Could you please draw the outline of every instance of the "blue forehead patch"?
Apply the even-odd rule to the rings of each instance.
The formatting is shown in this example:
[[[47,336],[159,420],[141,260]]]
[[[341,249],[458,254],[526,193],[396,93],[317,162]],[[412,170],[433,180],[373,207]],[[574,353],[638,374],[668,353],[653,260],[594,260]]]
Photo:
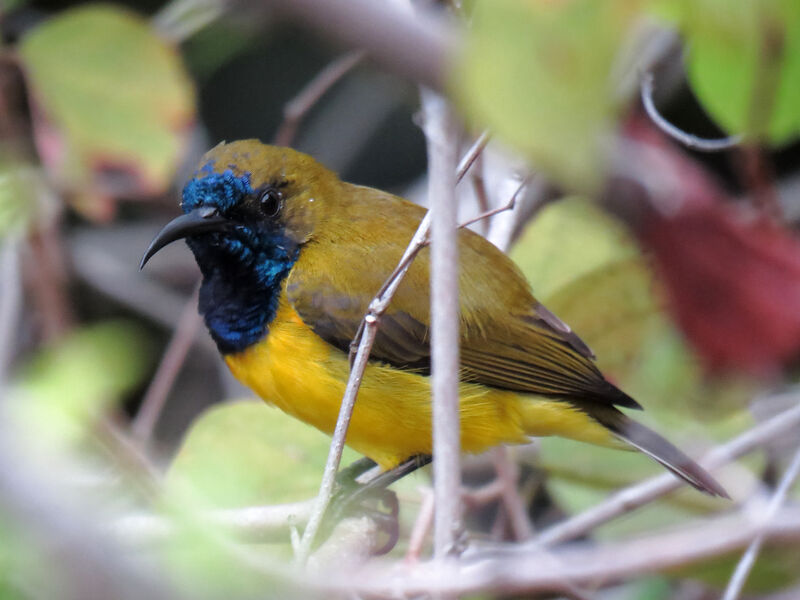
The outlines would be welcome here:
[[[220,212],[224,213],[235,205],[244,197],[254,193],[250,180],[251,173],[247,172],[240,176],[236,176],[230,168],[222,173],[214,173],[212,163],[207,163],[199,171],[185,186],[183,190],[181,208],[185,214],[196,208],[206,205],[216,206]]]

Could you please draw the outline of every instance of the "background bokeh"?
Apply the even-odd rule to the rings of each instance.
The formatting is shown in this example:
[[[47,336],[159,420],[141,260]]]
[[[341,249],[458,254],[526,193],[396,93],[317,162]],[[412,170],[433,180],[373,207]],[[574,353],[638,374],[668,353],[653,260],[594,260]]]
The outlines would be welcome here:
[[[201,154],[222,140],[287,136],[285,109],[334,60],[353,64],[311,104],[288,141],[355,183],[379,187],[425,204],[426,146],[421,124],[418,84],[269,9],[268,3],[190,1],[94,3],[17,0],[2,3],[0,75],[0,417],[0,597],[305,597],[328,592],[291,571],[291,524],[303,525],[328,452],[328,438],[254,399],[228,373],[197,316],[193,295],[200,273],[184,245],[169,246],[140,273],[138,262],[151,237],[178,212],[179,192]],[[506,203],[524,176],[532,179],[513,211],[472,226],[509,252],[544,303],[575,329],[597,353],[600,369],[648,408],[642,419],[697,456],[797,404],[793,389],[800,338],[800,246],[795,238],[800,205],[800,14],[790,1],[719,3],[608,2],[498,2],[456,4],[454,20],[465,40],[462,57],[442,79],[464,121],[463,150],[488,126],[494,138],[459,190],[462,219]],[[661,472],[644,457],[551,439],[465,461],[467,524],[476,544],[520,541],[521,533],[498,495],[488,493],[500,463],[514,466],[515,490],[534,532],[597,505],[615,490]],[[797,446],[797,426],[718,474],[735,499],[731,504],[682,489],[584,535],[586,543],[610,543],[764,506]],[[602,598],[716,598],[741,554],[734,548],[676,569],[656,569],[616,584],[597,583]],[[648,66],[644,49],[657,54],[656,104],[669,122],[705,138],[744,132],[746,144],[715,153],[687,150],[656,131],[638,101],[638,74]],[[796,535],[764,549],[748,582],[751,597],[795,597],[800,563]],[[409,535],[431,492],[425,470],[399,483],[402,538],[392,560],[409,552]],[[785,47],[782,62],[755,51],[761,31],[778,32]],[[368,559],[342,545],[319,556],[345,570]],[[261,521],[215,511],[271,505],[290,508]],[[800,491],[795,483],[786,504],[796,509]],[[664,39],[660,54],[646,41]]]

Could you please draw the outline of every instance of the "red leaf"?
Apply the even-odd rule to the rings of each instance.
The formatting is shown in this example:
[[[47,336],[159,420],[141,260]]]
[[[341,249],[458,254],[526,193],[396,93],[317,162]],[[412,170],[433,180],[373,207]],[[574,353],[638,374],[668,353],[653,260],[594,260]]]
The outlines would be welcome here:
[[[642,244],[652,252],[656,268],[664,283],[671,310],[685,334],[712,370],[745,370],[753,374],[768,376],[778,374],[782,366],[800,353],[800,241],[785,228],[730,203],[717,183],[694,162],[651,132],[635,125],[629,132],[636,138],[659,149],[660,155],[680,183],[681,197],[676,199],[673,214],[665,215],[654,211],[642,221],[638,231]]]
[[[741,368],[757,374],[770,375],[800,351],[800,243],[781,228],[766,221],[746,222],[729,206],[715,204],[711,206],[685,209],[670,218],[656,217],[650,220],[641,231],[641,238],[653,252],[658,271],[666,285],[671,308],[681,327],[712,369]]]

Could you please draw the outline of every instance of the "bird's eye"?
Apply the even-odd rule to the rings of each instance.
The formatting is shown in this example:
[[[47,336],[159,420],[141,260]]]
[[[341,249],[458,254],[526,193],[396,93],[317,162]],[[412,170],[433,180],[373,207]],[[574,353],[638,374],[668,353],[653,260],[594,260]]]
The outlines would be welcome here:
[[[273,188],[267,188],[260,193],[259,198],[259,204],[262,214],[267,217],[273,217],[277,215],[281,209],[283,200],[282,195],[279,191]]]

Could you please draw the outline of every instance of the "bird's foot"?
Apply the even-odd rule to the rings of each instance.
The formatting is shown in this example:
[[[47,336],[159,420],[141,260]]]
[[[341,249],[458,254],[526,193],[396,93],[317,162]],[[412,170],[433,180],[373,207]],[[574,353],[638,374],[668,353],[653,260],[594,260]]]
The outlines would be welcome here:
[[[335,490],[323,522],[322,532],[325,537],[333,531],[333,526],[343,518],[356,515],[366,515],[374,521],[378,529],[379,537],[374,554],[378,555],[387,553],[396,545],[399,535],[399,504],[396,494],[387,487],[409,473],[430,462],[430,457],[411,457],[393,469],[377,474],[365,483],[359,483],[358,479],[376,466],[374,462],[368,459],[360,459],[337,474]]]

